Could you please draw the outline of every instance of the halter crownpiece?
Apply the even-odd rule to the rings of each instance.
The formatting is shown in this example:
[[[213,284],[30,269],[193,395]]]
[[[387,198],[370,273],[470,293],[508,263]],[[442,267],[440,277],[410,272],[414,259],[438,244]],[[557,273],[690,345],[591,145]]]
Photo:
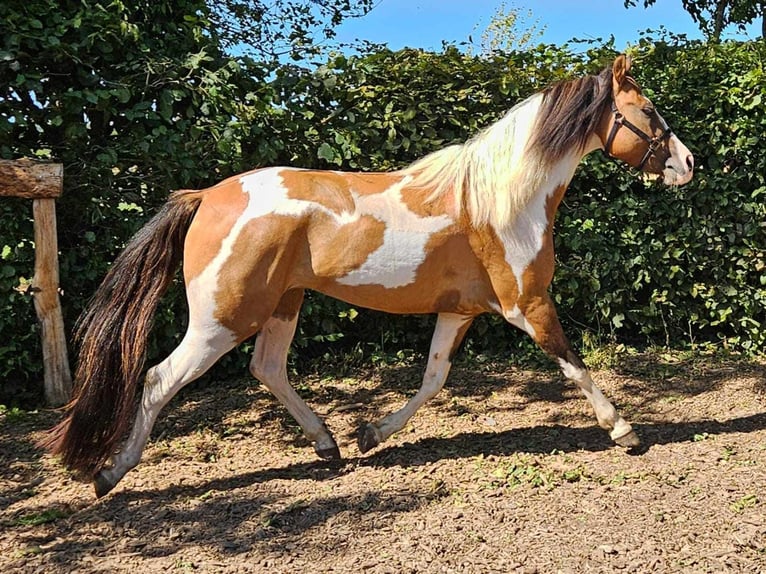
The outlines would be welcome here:
[[[603,150],[604,155],[609,158],[616,159],[611,153],[611,147],[614,139],[620,127],[624,126],[630,130],[639,137],[648,143],[648,147],[640,163],[638,164],[637,169],[641,170],[649,159],[654,155],[662,143],[672,134],[672,130],[668,127],[658,136],[652,137],[633,124],[628,120],[624,116],[618,109],[613,99],[611,105],[611,109],[615,119]]]

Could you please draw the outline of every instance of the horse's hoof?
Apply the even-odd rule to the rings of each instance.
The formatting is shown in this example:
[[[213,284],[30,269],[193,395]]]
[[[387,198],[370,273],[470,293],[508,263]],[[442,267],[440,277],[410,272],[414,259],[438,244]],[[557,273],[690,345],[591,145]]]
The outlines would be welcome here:
[[[361,453],[365,453],[380,444],[379,432],[372,424],[367,424],[360,429],[358,437],[358,446]]]
[[[112,490],[116,484],[114,484],[103,475],[103,473],[99,472],[94,477],[93,481],[96,497],[100,498],[104,496]]]
[[[619,437],[613,437],[614,442],[618,445],[622,447],[631,449],[639,446],[641,442],[638,436],[634,430],[632,430],[627,433]]]
[[[322,459],[329,460],[338,460],[342,457],[339,449],[336,444],[334,446],[327,448],[319,448],[315,447],[315,451],[318,456]]]

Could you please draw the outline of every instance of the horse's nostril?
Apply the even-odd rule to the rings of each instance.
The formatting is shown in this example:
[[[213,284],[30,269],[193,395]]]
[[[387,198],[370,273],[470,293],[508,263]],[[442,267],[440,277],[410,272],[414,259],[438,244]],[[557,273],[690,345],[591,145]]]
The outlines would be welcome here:
[[[686,158],[686,165],[689,169],[690,171],[693,170],[694,164],[694,159],[693,157],[690,153]]]

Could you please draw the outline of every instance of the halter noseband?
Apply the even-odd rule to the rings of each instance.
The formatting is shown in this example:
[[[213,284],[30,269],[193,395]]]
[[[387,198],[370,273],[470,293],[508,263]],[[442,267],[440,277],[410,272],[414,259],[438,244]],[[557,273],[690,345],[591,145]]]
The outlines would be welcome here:
[[[644,132],[625,118],[623,114],[619,111],[613,99],[610,107],[615,118],[603,151],[607,158],[614,158],[610,151],[614,139],[619,129],[623,126],[627,128],[643,140],[648,143],[648,148],[637,168],[641,170],[649,159],[654,155],[664,141],[669,138],[672,132],[670,128],[666,128],[659,136],[652,137]]]

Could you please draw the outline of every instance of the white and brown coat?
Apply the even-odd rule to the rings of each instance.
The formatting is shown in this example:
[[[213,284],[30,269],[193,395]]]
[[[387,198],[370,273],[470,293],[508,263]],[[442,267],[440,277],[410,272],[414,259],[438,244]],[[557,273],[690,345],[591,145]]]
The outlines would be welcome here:
[[[358,306],[394,313],[439,314],[421,390],[400,410],[360,429],[359,446],[364,453],[404,426],[405,422],[444,385],[453,355],[475,315],[496,312],[534,339],[584,392],[594,408],[599,423],[620,445],[637,445],[637,436],[595,385],[563,333],[548,291],[554,273],[553,224],[558,206],[582,156],[602,147],[613,130],[609,154],[636,166],[647,153],[647,143],[630,130],[613,129],[612,102],[629,122],[652,138],[668,129],[629,74],[630,61],[621,55],[603,74],[559,84],[516,105],[505,117],[468,142],[441,150],[396,173],[347,173],[274,167],[238,175],[206,190],[178,192],[119,259],[105,281],[104,292],[84,320],[78,396],[48,444],[71,467],[94,476],[98,495],[108,492],[130,468],[136,465],[159,411],[179,389],[205,372],[218,358],[240,342],[258,333],[251,370],[293,414],[321,457],[339,457],[337,445],[324,424],[288,384],[285,367],[288,348],[294,334],[305,289],[315,290]],[[171,253],[183,243],[183,273],[190,313],[187,333],[175,352],[148,372],[142,399],[130,436],[118,453],[112,455],[130,420],[122,405],[137,391],[143,343],[135,341],[133,321],[146,326],[158,296],[149,299],[125,277],[145,273],[143,281],[158,281],[160,293],[178,256]],[[693,160],[687,148],[673,135],[664,139],[645,164],[644,170],[662,174],[668,184],[685,184],[692,176]],[[105,414],[88,396],[104,398],[107,387],[118,372],[129,372],[108,415],[115,420],[94,430],[92,420]],[[115,363],[96,364],[106,336],[111,337]],[[120,308],[112,327],[104,327],[105,316]],[[169,254],[154,253],[161,241]]]

